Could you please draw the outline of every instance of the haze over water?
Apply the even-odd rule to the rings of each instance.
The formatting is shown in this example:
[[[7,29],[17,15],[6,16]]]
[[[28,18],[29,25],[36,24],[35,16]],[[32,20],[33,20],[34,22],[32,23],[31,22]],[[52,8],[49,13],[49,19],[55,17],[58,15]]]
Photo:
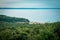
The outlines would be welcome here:
[[[14,17],[25,18],[31,20],[29,21],[38,22],[53,22],[60,21],[60,9],[40,9],[38,10],[34,9],[36,10],[32,9],[33,10],[27,9],[29,10],[25,9],[24,10],[20,9],[22,10],[18,9],[17,10],[15,9],[11,10],[13,9],[9,10],[11,9],[7,10],[2,9],[4,10],[2,10],[0,9],[0,15],[5,15]],[[56,8],[60,8],[60,0],[8,0],[10,1],[6,0],[0,0],[0,8]]]
[[[30,21],[37,22],[53,22],[60,21],[60,10],[5,10],[2,12],[0,12],[0,15],[5,15],[14,17],[25,18],[29,19]]]

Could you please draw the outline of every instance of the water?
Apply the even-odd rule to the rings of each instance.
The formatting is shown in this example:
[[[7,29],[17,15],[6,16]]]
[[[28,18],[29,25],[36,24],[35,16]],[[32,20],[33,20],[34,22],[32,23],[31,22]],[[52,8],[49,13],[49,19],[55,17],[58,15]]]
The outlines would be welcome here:
[[[30,21],[37,22],[53,22],[60,21],[60,9],[41,9],[35,10],[37,9],[33,10],[35,9],[29,10],[30,9],[26,9],[24,10],[0,10],[0,15],[6,15],[14,17],[25,18],[29,19]]]

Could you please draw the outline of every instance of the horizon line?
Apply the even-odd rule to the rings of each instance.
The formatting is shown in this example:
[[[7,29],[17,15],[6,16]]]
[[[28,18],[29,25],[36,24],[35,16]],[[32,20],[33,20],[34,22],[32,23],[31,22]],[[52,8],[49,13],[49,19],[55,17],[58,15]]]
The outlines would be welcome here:
[[[1,9],[60,9],[60,8],[0,8]]]

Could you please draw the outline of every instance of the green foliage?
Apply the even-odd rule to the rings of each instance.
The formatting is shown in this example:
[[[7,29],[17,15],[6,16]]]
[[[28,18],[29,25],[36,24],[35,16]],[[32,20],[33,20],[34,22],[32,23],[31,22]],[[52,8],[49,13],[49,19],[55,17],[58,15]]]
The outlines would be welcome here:
[[[11,17],[3,15],[0,15],[0,21],[7,22],[29,22],[29,20],[24,18],[21,18]]]
[[[4,15],[0,15],[0,40],[60,40],[60,22],[51,23],[39,24],[29,24],[29,20],[28,19],[20,18],[9,17]],[[23,23],[24,21],[26,23]],[[20,23],[21,21],[22,23]]]
[[[0,22],[0,40],[60,40],[60,22],[52,23],[38,24],[34,24],[20,23],[14,23],[4,22]]]

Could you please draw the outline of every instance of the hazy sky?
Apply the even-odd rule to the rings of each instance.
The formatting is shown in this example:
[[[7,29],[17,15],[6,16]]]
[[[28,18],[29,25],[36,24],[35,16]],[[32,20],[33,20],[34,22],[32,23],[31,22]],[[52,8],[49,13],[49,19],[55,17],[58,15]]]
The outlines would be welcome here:
[[[22,7],[23,8],[30,7],[28,8],[32,7],[35,8],[33,7],[37,8],[35,7],[44,8],[60,8],[60,0],[0,0],[0,7],[20,7],[18,8]]]
[[[4,10],[0,9],[0,15],[6,15],[16,17],[21,17],[29,19],[31,21],[32,21],[36,22],[34,21],[39,22],[51,22],[60,21],[60,9],[54,9],[56,10],[52,9],[47,9],[33,10],[34,9],[30,10]],[[4,8],[2,7],[7,8],[7,7],[10,8],[60,8],[60,0],[0,0],[0,8]]]

